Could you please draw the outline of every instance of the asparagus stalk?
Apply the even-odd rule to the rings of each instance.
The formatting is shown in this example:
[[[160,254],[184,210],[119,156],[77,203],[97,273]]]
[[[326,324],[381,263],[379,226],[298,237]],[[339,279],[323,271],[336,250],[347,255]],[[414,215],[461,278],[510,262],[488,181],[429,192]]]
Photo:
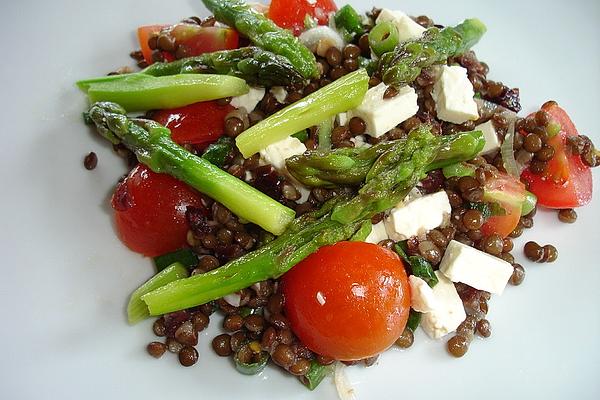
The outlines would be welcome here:
[[[154,290],[171,282],[188,277],[188,270],[181,263],[173,263],[154,276],[132,293],[127,307],[128,321],[130,324],[134,324],[148,317],[149,317],[148,309],[144,302],[141,299],[142,296]]]
[[[424,172],[427,165],[437,152],[439,139],[426,130],[417,130],[409,136],[405,143],[405,148],[394,149],[398,154],[383,158],[377,168],[383,172],[387,179],[371,179],[364,185],[367,189],[354,198],[337,197],[328,202],[318,211],[298,217],[284,234],[260,248],[209,272],[173,282],[143,296],[142,300],[146,303],[151,315],[157,315],[198,305],[221,297],[266,279],[279,277],[303,259],[323,246],[352,238],[372,216],[390,204],[399,201]],[[394,174],[395,170],[402,171]]]
[[[477,43],[486,31],[485,25],[477,19],[468,19],[454,27],[447,27],[441,30],[435,27],[429,28],[421,38],[402,43],[393,50],[382,55],[379,62],[378,71],[384,82],[389,85],[399,86],[408,84],[415,80],[423,68],[436,64],[445,63],[448,58],[463,53]]]
[[[257,47],[246,47],[238,49],[219,51],[182,59],[167,63],[155,63],[139,72],[131,74],[113,75],[83,80],[77,82],[78,87],[86,92],[92,84],[106,82],[122,81],[141,74],[158,77],[181,74],[210,74],[229,75],[243,79],[248,83],[263,86],[286,86],[303,81],[303,77],[285,57],[261,49]]]
[[[324,151],[316,150],[307,152],[301,155],[294,156],[286,160],[287,169],[295,178],[306,186],[315,187],[333,187],[341,185],[357,185],[363,182],[372,166],[381,155],[392,148],[404,146],[405,140],[401,140],[380,143],[368,148],[341,148],[330,151]],[[427,167],[428,171],[474,158],[485,144],[481,131],[471,131],[441,137],[441,146],[434,161]]]
[[[361,102],[368,88],[369,75],[362,69],[351,73],[316,91],[302,99],[288,106],[248,129],[236,138],[236,144],[243,156],[247,158],[271,144],[281,140],[303,129],[319,124],[324,120],[344,111],[357,107]]]
[[[256,45],[261,48],[286,57],[290,62],[306,79],[315,78],[319,76],[315,57],[311,51],[299,42],[297,38],[289,31],[279,27],[272,21],[260,13],[254,10],[242,0],[202,0],[204,4],[214,15],[217,20],[235,28],[249,39]]]
[[[215,75],[202,75],[184,74],[156,77],[144,74],[124,75],[124,79],[101,81],[80,85],[86,90],[91,103],[105,101],[118,103],[128,111],[136,111],[156,109],[174,108],[198,102],[245,94],[249,91],[249,87],[242,79],[231,76]]]
[[[110,140],[117,138],[128,148],[135,153],[139,161],[145,164],[154,171],[171,175],[221,203],[241,218],[254,223],[276,235],[283,233],[294,217],[294,211],[286,207],[244,182],[220,169],[204,159],[190,153],[171,140],[169,130],[152,120],[128,119],[123,108],[113,103],[96,103],[90,108],[89,117],[95,124],[100,134]]]

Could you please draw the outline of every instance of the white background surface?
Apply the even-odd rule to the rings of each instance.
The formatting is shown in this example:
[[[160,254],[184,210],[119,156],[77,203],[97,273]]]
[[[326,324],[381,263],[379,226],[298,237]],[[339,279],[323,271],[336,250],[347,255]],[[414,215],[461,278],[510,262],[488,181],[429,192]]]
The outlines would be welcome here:
[[[259,377],[245,377],[234,371],[227,359],[217,359],[210,349],[211,333],[202,332],[199,346],[200,362],[192,368],[182,368],[170,353],[158,362],[145,354],[144,345],[153,338],[149,322],[132,328],[125,323],[124,306],[130,292],[152,274],[151,262],[127,250],[114,235],[107,198],[125,167],[107,145],[84,126],[80,117],[86,101],[72,84],[76,79],[101,75],[129,62],[128,53],[134,46],[134,29],[141,24],[172,22],[191,15],[206,15],[200,1],[68,1],[37,2],[24,0],[0,3],[0,22],[3,29],[3,59],[0,65],[0,113],[2,126],[0,168],[2,186],[0,244],[1,248],[0,303],[3,318],[0,330],[0,399],[131,399],[242,398],[332,399],[336,397],[330,381],[311,393],[290,377],[271,367]],[[348,369],[359,399],[433,398],[490,399],[527,398],[600,398],[600,311],[599,220],[600,200],[597,192],[593,203],[580,211],[576,225],[557,224],[555,212],[537,216],[535,228],[523,237],[557,245],[560,255],[556,263],[543,266],[523,262],[528,273],[524,284],[491,301],[492,338],[485,340],[476,339],[464,359],[453,359],[446,354],[444,341],[433,342],[420,333],[409,351],[389,350],[373,368],[356,367]],[[596,1],[549,2],[545,1],[411,1],[379,1],[379,6],[396,4],[411,15],[427,14],[441,24],[453,24],[473,15],[483,20],[490,30],[475,50],[491,67],[490,77],[520,88],[525,114],[549,99],[557,100],[570,114],[580,130],[600,144],[597,119],[600,108],[600,3]],[[99,156],[98,168],[90,172],[82,167],[83,156],[93,149]],[[353,1],[361,10],[372,7],[370,3]],[[599,187],[599,170],[593,179]]]

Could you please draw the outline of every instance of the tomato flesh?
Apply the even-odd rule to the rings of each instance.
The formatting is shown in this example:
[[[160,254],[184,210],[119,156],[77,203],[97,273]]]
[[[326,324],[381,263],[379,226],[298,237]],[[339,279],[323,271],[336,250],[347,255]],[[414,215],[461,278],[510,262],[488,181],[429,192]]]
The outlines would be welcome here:
[[[481,228],[482,233],[486,236],[493,234],[497,234],[503,237],[507,236],[516,228],[521,216],[522,205],[525,199],[526,191],[524,184],[513,177],[505,173],[498,173],[496,177],[492,179],[488,179],[484,187],[484,201],[489,202],[496,202],[505,210],[505,215],[498,215],[489,217]]]
[[[294,1],[286,0],[272,0],[269,7],[269,18],[273,20],[280,27],[292,30],[295,35],[299,34],[304,28],[305,15],[308,15],[316,19],[320,25],[327,25],[329,13],[337,11],[337,7],[334,1],[330,0],[298,0]]]
[[[294,332],[305,345],[314,352],[340,360],[359,360],[376,355],[390,347],[401,334],[407,322],[410,305],[410,289],[402,261],[396,254],[380,246],[362,242],[341,242],[323,247],[299,263],[282,277],[282,288],[285,300],[285,311]]]
[[[226,115],[235,108],[230,105],[220,105],[215,101],[207,101],[173,109],[159,110],[154,112],[152,118],[156,121],[170,129],[172,139],[179,144],[191,144],[196,145],[201,148],[216,141],[224,132],[224,122]]]
[[[111,201],[114,211],[117,232],[119,237],[127,247],[134,251],[147,256],[153,257],[177,250],[187,245],[186,237],[188,229],[185,216],[187,207],[191,206],[204,209],[201,195],[189,186],[168,175],[155,173],[145,166],[140,164],[130,171],[128,175],[117,187]]]
[[[567,150],[567,137],[578,135],[577,129],[565,111],[555,103],[547,103],[541,108],[549,113],[553,122],[560,124],[561,128],[557,135],[549,139],[547,143],[554,148],[555,153],[553,158],[548,163],[547,171],[542,175],[535,174],[528,168],[523,171],[521,178],[528,183],[529,190],[537,196],[538,204],[546,207],[559,209],[579,207],[589,203],[592,197],[593,185],[591,169],[582,162],[580,155],[570,154]]]
[[[142,53],[147,64],[153,64],[152,51],[148,44],[149,38],[159,33],[170,35],[175,41],[176,45],[181,45],[185,46],[187,57],[195,56],[209,52],[238,48],[239,44],[239,36],[236,30],[226,27],[203,27],[192,24],[181,23],[174,25],[149,25],[139,27],[137,31],[138,38]],[[166,61],[172,61],[175,60],[174,54],[164,51],[162,53]]]

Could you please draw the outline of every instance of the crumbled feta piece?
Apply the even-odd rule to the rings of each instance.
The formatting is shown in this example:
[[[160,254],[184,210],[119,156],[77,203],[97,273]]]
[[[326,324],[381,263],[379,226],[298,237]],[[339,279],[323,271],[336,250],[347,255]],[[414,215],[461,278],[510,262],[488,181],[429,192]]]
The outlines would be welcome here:
[[[472,85],[467,76],[467,70],[460,66],[443,66],[441,74],[439,78],[434,85],[432,92],[432,98],[434,99],[438,118],[450,122],[457,124],[461,124],[469,120],[477,120],[479,116],[476,102],[474,100],[474,93]]]
[[[349,139],[349,140],[354,143],[354,147],[358,148],[361,147],[371,147],[372,145],[367,142],[364,135],[358,135],[356,136]]]
[[[399,38],[400,42],[419,38],[424,33],[426,29],[414,21],[407,15],[401,11],[397,10],[382,9],[376,21],[378,23],[388,21],[392,22],[398,30]]]
[[[342,112],[342,113],[337,114],[337,121],[340,126],[345,125],[349,122],[348,114],[346,112]]]
[[[422,314],[421,326],[426,333],[433,339],[438,339],[455,330],[466,317],[463,303],[456,290],[454,284],[439,271],[434,271],[439,282],[431,289],[436,300],[436,305],[433,310]]]
[[[277,170],[283,173],[286,171],[285,160],[291,156],[303,154],[307,149],[304,144],[298,139],[291,136],[272,144],[260,151],[260,157],[263,164],[270,164]]]
[[[421,235],[431,230],[447,223],[451,210],[450,202],[445,191],[439,192],[419,197],[407,203],[400,203],[390,211],[389,215],[384,219],[386,228],[389,238],[396,241],[408,239],[409,237]]]
[[[348,118],[359,117],[366,123],[366,134],[375,137],[381,136],[400,123],[415,115],[418,110],[417,95],[414,89],[409,86],[404,86],[399,89],[397,96],[392,98],[384,99],[384,94],[387,88],[384,82],[368,90],[361,105],[354,109],[348,112]]]
[[[454,240],[452,240],[449,244],[443,257],[440,263],[439,270],[449,279],[454,282],[461,282],[477,289],[501,295],[513,272],[513,268],[511,264],[501,259]]]
[[[434,294],[433,289],[422,279],[413,275],[409,275],[409,282],[411,289],[411,307],[416,311],[424,313],[434,311],[438,305],[438,301]]]
[[[335,47],[339,50],[342,51],[345,44],[343,39],[337,31],[327,26],[318,26],[305,31],[299,36],[298,40],[312,51],[322,57],[325,57],[327,51],[331,46]]]
[[[482,131],[485,141],[485,145],[479,154],[482,155],[488,154],[500,148],[501,144],[500,144],[496,130],[494,127],[492,120],[486,122],[475,127],[475,130],[479,130]]]
[[[265,88],[260,88],[250,87],[249,92],[243,95],[239,96],[233,97],[230,103],[233,107],[238,108],[245,108],[247,112],[253,111],[257,105],[262,99],[265,93]]]
[[[370,243],[376,244],[384,240],[388,239],[388,237],[385,226],[384,222],[380,221],[379,223],[372,225],[372,229],[369,235],[366,237],[365,242]]]
[[[300,194],[300,198],[295,202],[299,204],[305,203],[308,199],[311,192],[307,187],[298,182],[294,182],[294,185]]]
[[[287,97],[288,93],[283,86],[275,86],[270,89],[270,92],[275,98],[278,102],[283,104],[285,101]]]

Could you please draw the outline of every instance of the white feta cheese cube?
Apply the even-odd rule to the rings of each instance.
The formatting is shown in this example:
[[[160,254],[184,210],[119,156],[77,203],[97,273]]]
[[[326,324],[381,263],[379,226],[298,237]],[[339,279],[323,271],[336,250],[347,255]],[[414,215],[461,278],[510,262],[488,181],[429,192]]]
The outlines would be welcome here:
[[[365,240],[365,242],[370,243],[376,244],[380,242],[381,241],[388,239],[388,236],[386,230],[385,225],[383,221],[380,221],[379,223],[372,225],[372,229],[370,233]]]
[[[288,94],[284,87],[280,86],[275,86],[270,89],[270,92],[275,98],[278,102],[283,104],[284,103],[286,99]]]
[[[343,39],[337,31],[327,26],[318,26],[307,30],[300,34],[298,38],[300,42],[310,49],[313,53],[317,53],[320,57],[325,57],[327,51],[331,46],[335,47],[339,50],[342,51],[345,44]]]
[[[438,339],[455,330],[466,317],[466,315],[462,301],[459,296],[453,283],[440,272],[434,271],[439,282],[431,289],[436,300],[435,308],[431,311],[422,314],[421,326],[426,333],[433,339]]]
[[[439,78],[434,85],[432,92],[432,98],[434,99],[438,118],[450,122],[457,124],[461,124],[469,120],[477,120],[479,116],[476,102],[474,100],[474,93],[472,85],[468,79],[466,69],[460,66],[443,66],[441,74]]]
[[[387,86],[383,82],[378,85],[368,90],[361,105],[354,109],[348,112],[348,118],[359,117],[366,123],[366,134],[375,137],[381,136],[400,123],[415,115],[418,110],[417,95],[414,89],[409,86],[404,86],[400,88],[397,96],[387,99],[383,98]]]
[[[496,130],[493,124],[492,119],[486,122],[475,127],[475,130],[479,130],[482,131],[485,141],[485,145],[479,154],[482,155],[488,154],[500,148],[500,144]]]
[[[263,164],[270,164],[277,170],[283,173],[286,172],[285,160],[290,157],[296,155],[303,154],[307,149],[304,144],[298,139],[291,136],[272,144],[260,151],[260,157]]]
[[[398,241],[407,239],[413,236],[422,235],[428,231],[443,225],[447,223],[451,212],[451,206],[447,195],[445,191],[439,192],[419,197],[407,203],[401,203],[392,209],[389,214],[384,220],[386,228],[389,238]]]
[[[424,33],[426,29],[414,21],[407,15],[401,11],[397,10],[382,9],[376,21],[378,23],[388,21],[392,22],[398,30],[400,42],[419,38]]]
[[[422,279],[413,275],[409,275],[409,282],[411,289],[411,307],[416,311],[424,313],[434,311],[438,306],[438,301],[431,287]]]
[[[439,270],[449,279],[454,282],[461,282],[477,289],[501,295],[513,272],[513,268],[511,264],[501,259],[454,240],[452,240],[449,244],[443,257],[440,263]]]
[[[239,96],[233,97],[230,104],[236,108],[245,108],[247,112],[253,111],[257,105],[262,99],[265,93],[265,88],[260,88],[250,87],[249,92],[243,95]]]

